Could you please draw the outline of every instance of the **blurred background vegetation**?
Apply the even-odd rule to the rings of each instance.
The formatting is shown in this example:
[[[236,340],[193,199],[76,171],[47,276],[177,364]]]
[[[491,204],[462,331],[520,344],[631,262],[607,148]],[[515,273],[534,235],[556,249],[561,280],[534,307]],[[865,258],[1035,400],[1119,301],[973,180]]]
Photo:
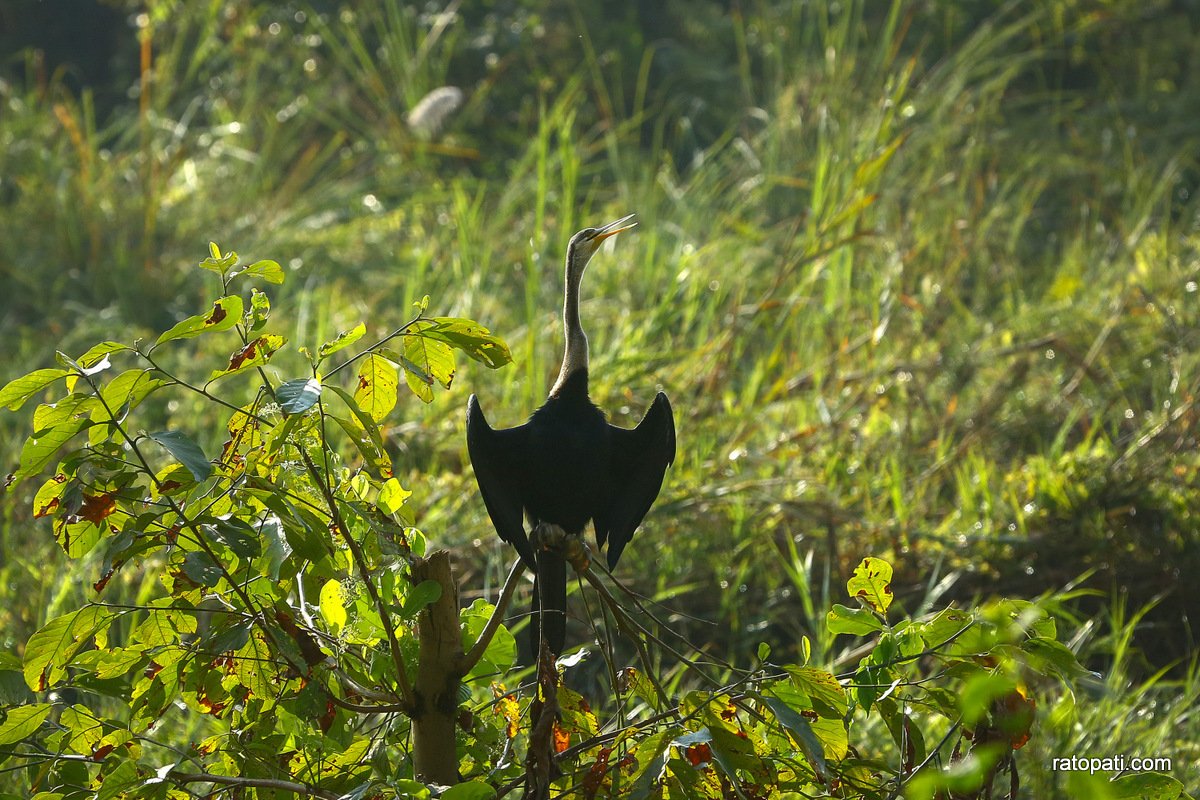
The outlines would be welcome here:
[[[466,464],[462,414],[469,391],[485,396],[493,424],[517,424],[542,399],[560,358],[561,253],[572,231],[636,211],[642,224],[592,265],[582,293],[593,353],[594,397],[619,424],[631,424],[661,386],[675,404],[681,456],[618,574],[680,612],[673,621],[701,646],[728,656],[768,641],[777,657],[796,659],[801,633],[831,660],[821,618],[852,566],[869,553],[894,561],[898,602],[908,611],[995,594],[1047,599],[1080,656],[1103,677],[1048,709],[1035,756],[1174,754],[1184,784],[1200,781],[1197,720],[1200,541],[1196,394],[1200,393],[1200,3],[1181,0],[650,1],[443,0],[431,3],[15,1],[0,7],[0,383],[102,339],[133,340],[198,311],[211,292],[195,268],[211,240],[251,258],[277,258],[291,274],[274,298],[292,342],[317,344],[362,320],[377,334],[397,327],[424,293],[436,313],[476,318],[509,341],[517,364],[493,374],[469,364],[446,396],[396,409],[390,430],[396,464],[434,544],[455,549],[464,591],[493,591],[511,556],[494,537]],[[97,564],[66,561],[44,524],[30,520],[28,484],[5,497],[0,533],[0,638],[15,653],[43,620],[91,595]],[[11,469],[29,414],[0,418],[0,452]],[[199,438],[223,432],[182,404],[160,410]],[[458,88],[462,106],[442,117],[419,105],[432,90]],[[154,593],[153,571],[126,570],[124,591]]]

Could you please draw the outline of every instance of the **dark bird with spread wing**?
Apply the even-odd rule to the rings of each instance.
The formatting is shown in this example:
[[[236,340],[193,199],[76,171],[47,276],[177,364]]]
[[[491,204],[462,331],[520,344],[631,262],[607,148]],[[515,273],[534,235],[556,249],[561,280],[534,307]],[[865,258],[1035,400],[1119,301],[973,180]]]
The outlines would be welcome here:
[[[666,394],[659,392],[642,421],[632,430],[611,425],[588,395],[588,342],[579,318],[579,289],[586,266],[604,240],[635,226],[630,215],[602,227],[585,229],[572,236],[567,249],[563,318],[566,340],[561,369],[545,403],[521,426],[505,429],[491,429],[474,394],[468,402],[467,447],[476,478],[490,517],[501,539],[514,546],[525,564],[536,574],[532,621],[535,658],[538,651],[538,612],[544,613],[541,626],[552,654],[560,655],[565,641],[566,565],[561,549],[536,547],[525,530],[526,520],[534,531],[541,525],[555,525],[568,535],[580,535],[591,520],[600,546],[607,544],[607,563],[612,570],[659,493],[667,466],[674,462],[676,442],[672,410]]]

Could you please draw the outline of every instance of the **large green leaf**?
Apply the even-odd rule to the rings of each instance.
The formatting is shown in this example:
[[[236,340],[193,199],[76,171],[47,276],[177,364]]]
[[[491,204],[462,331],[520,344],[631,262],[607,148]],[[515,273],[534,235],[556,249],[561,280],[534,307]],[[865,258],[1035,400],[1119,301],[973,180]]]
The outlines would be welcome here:
[[[220,568],[207,553],[200,551],[194,551],[186,554],[183,564],[183,570],[187,577],[197,584],[210,587],[214,587],[222,580],[223,574]]]
[[[25,646],[23,672],[27,685],[35,691],[44,691],[59,682],[66,674],[65,668],[82,648],[89,644],[94,636],[109,625],[116,616],[116,612],[104,606],[89,605],[51,620],[31,637]]]
[[[115,352],[130,350],[134,349],[126,345],[118,342],[110,341],[105,341],[95,345],[78,358],[77,361],[84,369],[90,368],[101,362],[105,357]]]
[[[372,353],[364,361],[358,375],[358,382],[353,397],[359,407],[375,421],[382,421],[397,403],[398,374],[395,366],[385,358]]]
[[[32,396],[56,381],[61,379],[72,373],[65,369],[48,368],[37,370],[14,379],[0,389],[0,405],[6,406],[11,410],[17,410]]]
[[[442,593],[442,587],[438,582],[431,580],[425,580],[408,590],[400,615],[403,619],[412,619],[423,609],[440,598]]]
[[[241,557],[248,558],[257,556],[261,551],[258,532],[248,523],[235,517],[217,520],[214,524],[204,526],[204,530],[216,541],[229,548],[232,552]]]
[[[322,389],[321,383],[315,378],[301,378],[288,381],[279,386],[274,393],[283,413],[290,415],[300,414],[306,411],[316,404],[320,397]]]
[[[38,703],[7,709],[0,726],[0,745],[9,745],[17,742],[35,732],[50,712],[52,705],[48,703]]]
[[[406,371],[406,379],[413,392],[425,402],[432,401],[432,386],[435,380],[445,388],[449,388],[454,378],[456,369],[454,353],[451,345],[435,338],[418,335],[405,335],[404,340],[404,351],[403,358],[400,362]]]
[[[233,273],[229,277],[258,277],[274,284],[283,284],[285,277],[285,273],[279,264],[275,260],[265,259],[253,263]]]
[[[461,350],[473,359],[495,369],[511,362],[512,358],[508,347],[500,338],[493,335],[488,329],[469,319],[442,317],[420,321],[414,325],[410,334],[443,341]]]
[[[377,472],[381,478],[390,478],[393,473],[392,463],[376,421],[360,407],[354,397],[339,387],[332,385],[328,387],[342,400],[353,415],[353,420],[348,420],[338,417],[334,417],[352,439],[359,450],[367,461]]]
[[[824,748],[809,722],[800,712],[778,698],[764,695],[759,697],[774,713],[778,722],[791,734],[793,739],[803,752],[806,759],[823,782],[828,782],[828,767],[826,761]]]
[[[81,430],[88,421],[84,419],[68,419],[53,427],[40,432],[34,437],[27,439],[22,448],[18,468],[10,478],[8,484],[10,490],[23,480],[38,473],[50,462],[61,447]]]
[[[155,346],[177,339],[190,338],[207,333],[228,330],[241,321],[244,307],[242,298],[235,294],[218,299],[210,311],[183,320],[158,337]]]
[[[162,379],[152,377],[150,370],[144,369],[131,369],[115,377],[101,388],[100,394],[105,404],[113,413],[117,419],[121,419],[127,412],[141,403],[147,396],[165,383]]]
[[[212,465],[199,446],[180,431],[173,431],[169,430],[149,434],[149,437],[160,444],[191,472],[197,481],[202,481],[208,478],[212,471]]]
[[[827,612],[826,625],[829,632],[836,634],[865,635],[883,630],[883,624],[876,616],[866,609],[855,609],[839,604],[834,604],[831,610]]]
[[[489,800],[497,796],[496,789],[481,780],[473,780],[452,786],[440,795],[441,800]]]

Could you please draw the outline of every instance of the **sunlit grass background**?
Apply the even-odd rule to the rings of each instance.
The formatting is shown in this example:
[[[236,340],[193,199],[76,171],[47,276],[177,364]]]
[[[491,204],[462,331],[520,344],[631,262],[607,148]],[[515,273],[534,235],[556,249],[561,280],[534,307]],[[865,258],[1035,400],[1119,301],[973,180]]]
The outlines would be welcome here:
[[[273,328],[295,342],[316,345],[362,320],[379,335],[399,325],[425,293],[438,313],[474,317],[510,342],[516,363],[496,373],[464,363],[452,391],[427,407],[410,398],[390,420],[396,461],[432,542],[456,550],[464,592],[493,590],[511,556],[494,537],[466,465],[462,414],[468,392],[481,394],[494,424],[518,424],[541,400],[558,366],[562,249],[573,230],[636,211],[641,225],[598,256],[585,279],[583,315],[592,343],[594,397],[617,423],[633,424],[659,387],[671,394],[679,428],[680,458],[617,574],[682,613],[674,623],[698,645],[735,660],[765,640],[779,659],[796,659],[802,634],[826,663],[839,653],[820,623],[853,564],[870,553],[897,563],[896,595],[906,611],[993,594],[1048,598],[1071,645],[1102,677],[1073,694],[1050,694],[1022,775],[1036,796],[1053,796],[1055,755],[1172,755],[1185,786],[1200,782],[1196,671],[1200,518],[1195,397],[1200,390],[1200,163],[1200,11],[1190,2],[686,2],[626,4],[450,3],[115,3],[116,43],[105,80],[6,39],[0,101],[0,318],[4,381],[103,338],[133,340],[200,310],[213,290],[195,268],[210,242],[287,267]],[[15,653],[42,621],[92,593],[95,562],[68,563],[29,510],[27,486],[4,502],[0,619],[5,649]],[[464,91],[463,107],[434,130],[407,117],[425,94],[448,84]],[[28,415],[0,418],[0,453],[13,466]],[[223,429],[181,407],[163,411],[210,445]],[[152,591],[153,575],[128,572],[124,592]],[[300,363],[281,363],[281,379],[304,374]]]

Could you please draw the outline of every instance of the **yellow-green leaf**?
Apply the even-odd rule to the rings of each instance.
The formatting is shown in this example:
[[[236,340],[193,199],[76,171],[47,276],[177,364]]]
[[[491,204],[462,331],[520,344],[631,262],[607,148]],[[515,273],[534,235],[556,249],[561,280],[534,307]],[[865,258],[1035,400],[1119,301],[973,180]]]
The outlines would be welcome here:
[[[49,703],[38,703],[28,705],[9,708],[0,726],[0,745],[8,745],[18,742],[35,732],[49,713],[52,707]]]
[[[12,410],[17,410],[32,396],[56,381],[70,374],[69,370],[48,368],[34,371],[11,381],[0,390],[0,405],[5,406]]]
[[[360,323],[353,328],[342,332],[334,339],[321,345],[318,351],[318,357],[322,359],[352,344],[361,338],[366,332],[365,324]]]
[[[344,593],[340,581],[330,578],[321,589],[319,600],[319,610],[320,614],[332,633],[337,634],[343,629],[347,621],[347,616]]]
[[[66,677],[65,667],[83,647],[90,643],[95,635],[108,626],[116,615],[108,607],[89,605],[51,620],[31,637],[25,646],[23,672],[27,685],[34,691],[44,691]]]
[[[893,568],[887,561],[872,557],[866,557],[855,570],[853,576],[847,583],[847,589],[851,596],[856,597],[879,614],[886,614],[893,598],[891,584]]]
[[[382,511],[389,514],[394,513],[400,509],[413,493],[403,488],[398,480],[393,477],[384,482],[379,494],[377,504]]]
[[[241,321],[244,305],[241,296],[232,295],[221,298],[215,302],[213,308],[208,312],[190,317],[180,322],[159,336],[156,342],[156,346],[172,340],[195,337],[207,333],[228,330]]]
[[[359,407],[375,421],[381,421],[394,407],[397,401],[398,375],[396,367],[390,362],[382,357],[372,353],[365,359],[358,376],[358,382],[353,396]]]

